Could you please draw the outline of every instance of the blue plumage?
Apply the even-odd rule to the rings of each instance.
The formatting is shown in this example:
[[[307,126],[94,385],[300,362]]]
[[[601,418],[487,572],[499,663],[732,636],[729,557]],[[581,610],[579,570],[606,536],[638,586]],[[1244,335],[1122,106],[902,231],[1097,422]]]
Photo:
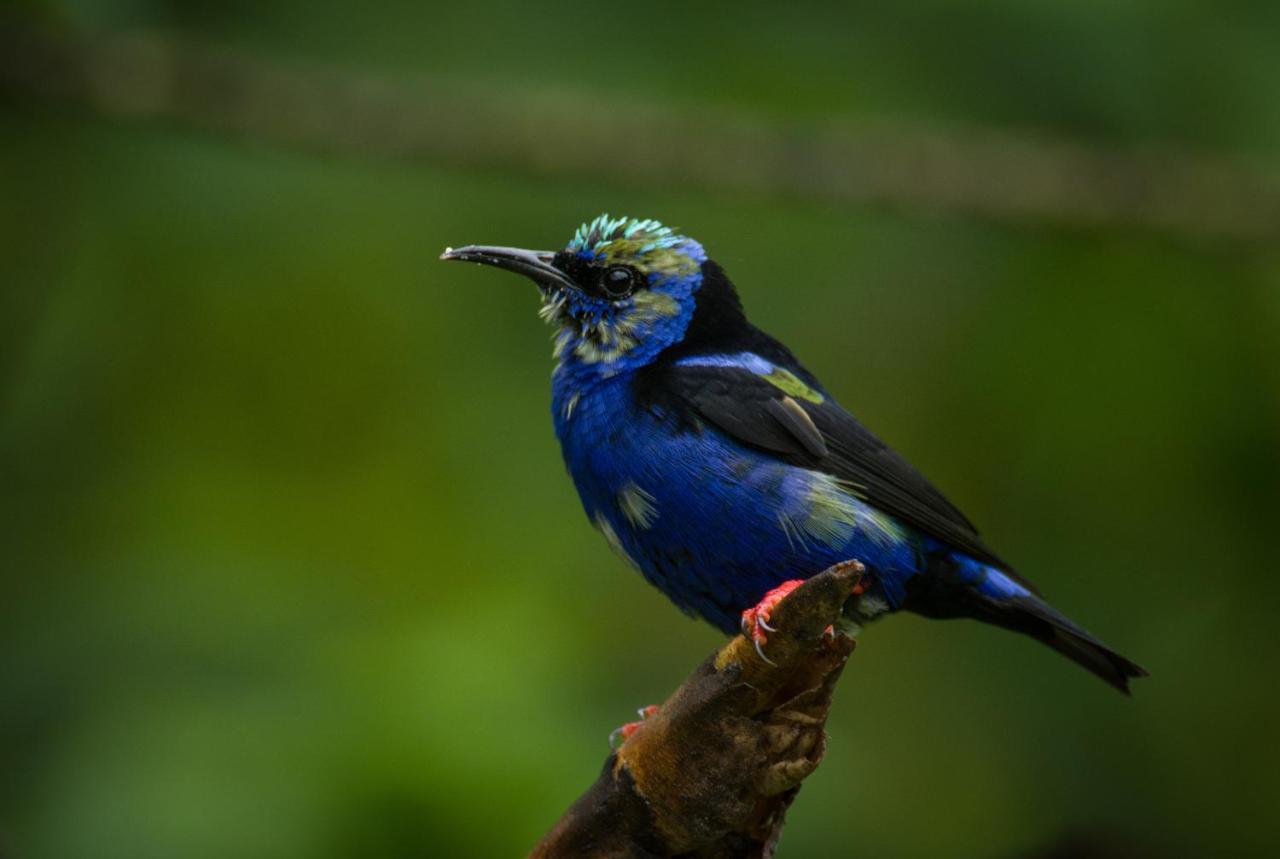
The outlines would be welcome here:
[[[678,432],[676,416],[636,403],[628,375],[621,374],[582,388],[579,375],[563,365],[553,377],[553,413],[565,460],[589,517],[615,548],[685,611],[701,616],[726,632],[737,629],[741,612],[782,581],[810,576],[841,560],[857,558],[878,572],[893,605],[901,601],[903,578],[915,573],[920,538],[905,528],[889,529],[876,512],[822,474],[787,464],[709,427],[699,432]],[[820,500],[845,506],[849,515],[836,522],[821,508],[815,521],[813,490],[816,482],[830,495]],[[579,403],[570,411],[565,406],[575,395]]]
[[[732,284],[697,242],[653,221],[602,216],[580,228],[564,250],[556,253],[482,246],[447,251],[444,257],[494,265],[528,275],[544,293],[543,316],[556,327],[552,404],[556,434],[587,515],[612,545],[681,608],[729,632],[737,629],[742,612],[783,581],[806,578],[841,560],[858,559],[868,566],[870,586],[845,608],[855,622],[905,608],[932,617],[972,617],[1032,635],[1122,689],[1144,670],[1100,643],[1046,603],[1031,586],[982,543],[971,523],[913,468],[847,413],[785,347],[747,322]]]

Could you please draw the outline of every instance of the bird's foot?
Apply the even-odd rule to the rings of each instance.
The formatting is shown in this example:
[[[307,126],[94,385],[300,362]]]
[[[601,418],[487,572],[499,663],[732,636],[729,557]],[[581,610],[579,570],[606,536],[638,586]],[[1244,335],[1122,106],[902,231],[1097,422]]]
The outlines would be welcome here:
[[[743,612],[741,622],[742,632],[751,639],[760,658],[768,664],[775,664],[764,655],[763,646],[767,641],[767,632],[777,631],[767,623],[771,613],[778,604],[797,587],[803,583],[802,579],[788,580],[767,592],[757,605]]]
[[[639,708],[637,712],[640,717],[638,721],[627,722],[609,734],[609,744],[611,748],[616,749],[620,746],[643,725],[645,721],[659,711],[659,705],[650,705]]]

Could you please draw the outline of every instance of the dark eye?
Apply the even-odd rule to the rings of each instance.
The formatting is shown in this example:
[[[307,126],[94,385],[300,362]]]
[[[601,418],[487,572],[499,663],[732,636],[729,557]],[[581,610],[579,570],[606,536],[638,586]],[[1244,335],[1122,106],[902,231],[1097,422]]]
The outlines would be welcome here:
[[[611,266],[603,271],[599,278],[599,285],[602,293],[607,297],[614,299],[622,298],[628,295],[634,290],[637,280],[637,275],[634,270],[626,266]]]

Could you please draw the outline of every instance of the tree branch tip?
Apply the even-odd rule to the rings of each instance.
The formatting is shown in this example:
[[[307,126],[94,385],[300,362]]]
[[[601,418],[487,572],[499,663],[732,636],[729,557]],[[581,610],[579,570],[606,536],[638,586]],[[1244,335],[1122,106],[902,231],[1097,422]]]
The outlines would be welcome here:
[[[767,857],[773,854],[788,808],[804,779],[818,768],[828,740],[824,729],[834,687],[855,644],[845,633],[823,634],[840,620],[845,603],[866,571],[861,562],[840,563],[809,579],[779,601],[769,618],[777,630],[768,636],[769,655],[777,666],[759,660],[749,636],[738,635],[708,658],[612,753],[596,783],[572,806],[532,852],[532,857],[627,856]]]

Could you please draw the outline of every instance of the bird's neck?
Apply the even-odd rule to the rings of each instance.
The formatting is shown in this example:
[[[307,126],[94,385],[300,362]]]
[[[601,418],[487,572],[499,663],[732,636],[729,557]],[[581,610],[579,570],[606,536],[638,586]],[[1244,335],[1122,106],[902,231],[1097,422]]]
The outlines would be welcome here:
[[[605,415],[617,420],[625,418],[621,406],[630,401],[629,391],[638,368],[625,365],[602,369],[599,364],[587,363],[576,357],[566,356],[559,361],[552,375],[552,414],[557,436],[564,444],[572,428],[581,428],[584,416],[588,416],[593,425],[598,425]]]
[[[568,397],[587,394],[599,388],[627,382],[638,370],[652,362],[655,356],[630,352],[619,354],[602,344],[584,340],[575,334],[568,336],[563,331],[556,341],[555,355],[556,365],[552,376],[553,398]]]

